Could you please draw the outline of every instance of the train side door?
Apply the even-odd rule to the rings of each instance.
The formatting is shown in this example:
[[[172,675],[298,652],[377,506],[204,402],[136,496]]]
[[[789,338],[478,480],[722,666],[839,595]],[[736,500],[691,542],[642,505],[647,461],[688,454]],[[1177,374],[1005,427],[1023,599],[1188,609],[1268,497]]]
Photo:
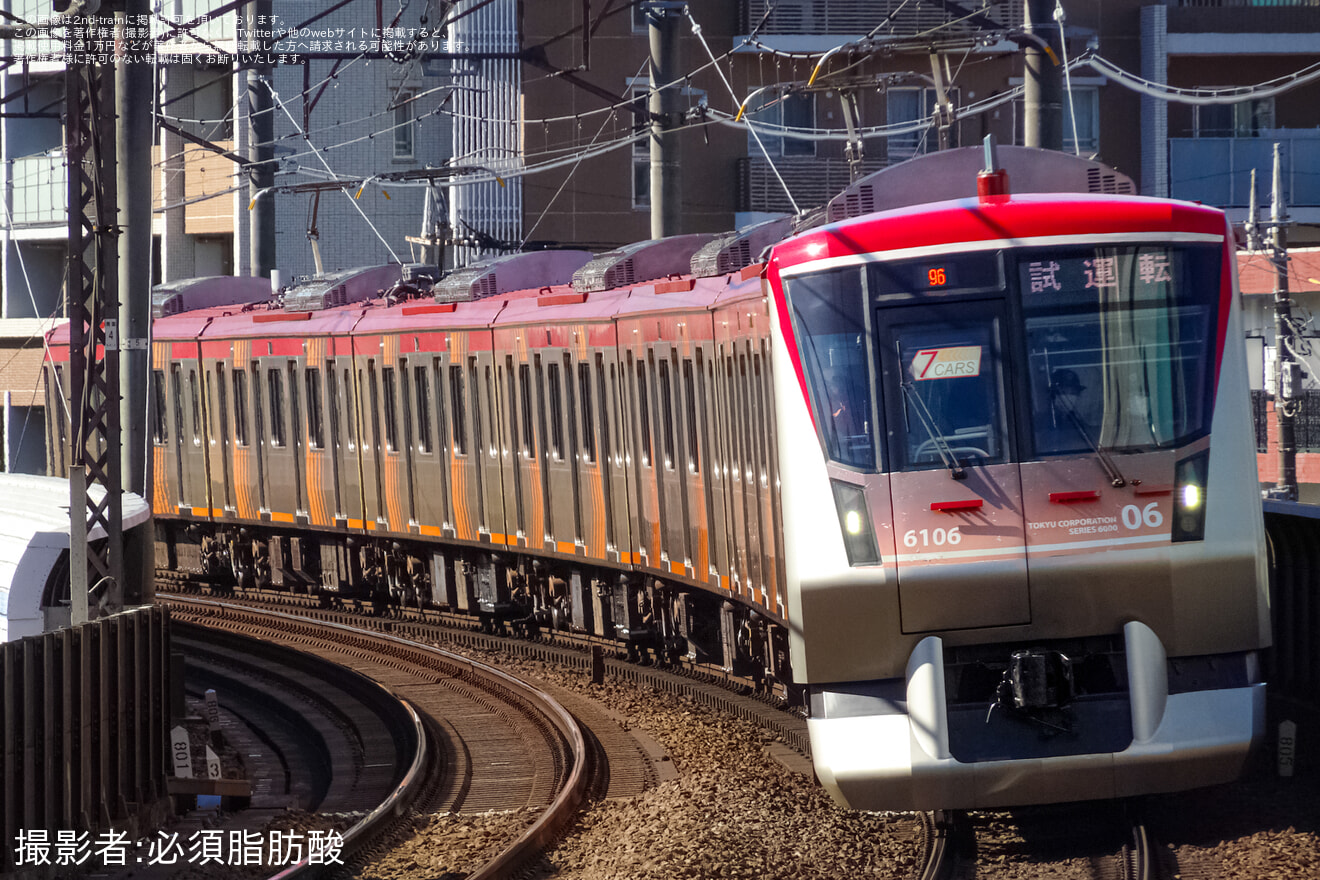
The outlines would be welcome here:
[[[543,465],[546,479],[547,519],[547,549],[575,555],[580,540],[576,472],[573,454],[576,446],[575,427],[568,406],[568,395],[572,394],[571,361],[561,349],[546,348],[543,363],[545,382],[544,419],[547,441]]]
[[[316,357],[304,366],[301,379],[306,420],[304,459],[306,467],[306,475],[304,495],[305,508],[312,526],[333,526],[339,507],[340,486],[328,417],[327,397],[325,387],[331,374],[323,365],[329,363],[324,358],[326,339],[312,340]]]
[[[1002,303],[955,301],[936,306],[901,306],[878,309],[877,321],[887,415],[902,630],[907,633],[1024,624],[1030,621],[1021,483],[1017,465],[1013,463],[1009,427],[1010,402],[1006,388],[1004,309]],[[958,576],[951,576],[947,563],[958,562]]]
[[[206,456],[203,404],[203,379],[200,361],[190,358],[171,361],[169,381],[176,453],[178,463],[179,503],[181,510],[196,516],[210,516],[211,508]]]
[[[302,502],[302,470],[299,459],[302,451],[301,396],[298,392],[297,361],[276,356],[259,358],[265,406],[265,501],[270,519],[275,522],[293,523],[306,520],[305,507]]]

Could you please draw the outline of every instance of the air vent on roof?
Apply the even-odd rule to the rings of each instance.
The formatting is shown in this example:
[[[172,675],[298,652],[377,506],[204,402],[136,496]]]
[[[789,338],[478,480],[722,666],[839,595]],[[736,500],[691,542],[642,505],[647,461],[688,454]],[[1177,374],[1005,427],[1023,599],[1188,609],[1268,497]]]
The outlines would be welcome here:
[[[152,290],[152,317],[158,318],[203,308],[263,302],[271,297],[270,281],[265,278],[246,276],[214,276],[180,280],[155,286]]]
[[[401,268],[397,263],[382,266],[353,268],[315,277],[286,291],[283,302],[285,312],[311,312],[371,299],[395,285],[401,277]]]
[[[580,292],[603,291],[689,272],[693,254],[715,237],[709,233],[696,233],[633,243],[601,255],[579,269],[573,276],[573,287]]]
[[[468,301],[520,290],[565,284],[572,278],[574,272],[594,256],[589,251],[571,250],[547,250],[513,254],[487,260],[453,271],[434,286],[434,299],[439,303]]]
[[[1129,195],[1134,192],[1131,180],[1098,164],[1087,170],[1087,191],[1093,193]]]
[[[790,234],[791,218],[784,216],[751,226],[741,231],[723,235],[706,244],[693,255],[690,266],[691,274],[696,277],[711,277],[736,271],[754,262],[765,248],[778,242]]]
[[[976,175],[983,168],[984,154],[980,146],[941,151],[893,165],[858,180],[828,203],[827,220],[833,222],[873,212],[938,201],[977,196]],[[1008,172],[1011,193],[1073,193],[1096,192],[1126,194],[1136,192],[1131,178],[1100,163],[1058,151],[1016,146],[999,146],[998,153],[999,165]]]

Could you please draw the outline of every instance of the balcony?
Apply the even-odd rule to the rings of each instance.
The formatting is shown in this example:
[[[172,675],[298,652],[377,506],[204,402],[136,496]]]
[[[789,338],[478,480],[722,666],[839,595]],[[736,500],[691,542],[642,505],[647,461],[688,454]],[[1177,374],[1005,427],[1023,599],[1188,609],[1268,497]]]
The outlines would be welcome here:
[[[1170,194],[1173,198],[1199,202],[1223,208],[1243,208],[1249,205],[1251,170],[1257,170],[1257,194],[1259,205],[1269,205],[1273,162],[1273,143],[1282,143],[1282,171],[1285,199],[1290,211],[1296,208],[1320,209],[1320,130],[1290,133],[1239,138],[1169,138]]]
[[[936,3],[914,3],[901,0],[743,0],[739,6],[741,34],[749,33],[760,24],[759,35],[801,35],[826,34],[863,36],[891,17],[880,35],[912,35],[938,28],[946,35],[951,32],[950,23],[959,17]],[[1022,1],[997,4],[984,11],[988,18],[1016,25],[1022,21]],[[969,29],[970,25],[953,25],[952,32]]]
[[[775,158],[775,165],[802,210],[823,206],[851,183],[849,164],[840,158],[794,157]],[[743,212],[793,213],[793,208],[768,161],[763,158],[755,157],[737,160],[737,210]],[[868,174],[883,167],[885,163],[881,160],[870,159],[863,161],[863,173]]]

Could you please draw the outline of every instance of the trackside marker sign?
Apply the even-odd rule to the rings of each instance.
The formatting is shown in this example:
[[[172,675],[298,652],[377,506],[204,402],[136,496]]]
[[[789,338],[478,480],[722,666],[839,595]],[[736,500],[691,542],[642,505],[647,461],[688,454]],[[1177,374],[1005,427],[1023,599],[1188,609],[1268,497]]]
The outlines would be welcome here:
[[[962,346],[921,350],[916,353],[911,366],[912,375],[916,381],[979,376],[980,372],[982,346]]]

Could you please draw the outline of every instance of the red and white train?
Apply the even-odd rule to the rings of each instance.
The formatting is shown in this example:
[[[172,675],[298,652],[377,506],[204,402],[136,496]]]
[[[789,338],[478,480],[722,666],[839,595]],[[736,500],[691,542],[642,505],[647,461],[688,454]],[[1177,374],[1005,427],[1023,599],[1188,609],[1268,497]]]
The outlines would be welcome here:
[[[977,178],[978,149],[949,151],[879,172],[830,202],[828,220],[790,237],[787,219],[728,236],[681,236],[596,256],[574,252],[524,253],[451,274],[423,301],[395,283],[400,267],[350,272],[293,289],[279,302],[188,305],[187,290],[163,293],[154,332],[154,507],[160,565],[258,584],[468,610],[489,626],[573,628],[618,638],[631,652],[690,658],[784,684],[806,697],[816,774],[841,802],[864,809],[970,808],[1133,795],[1215,783],[1238,775],[1265,722],[1258,652],[1270,644],[1264,546],[1237,300],[1233,236],[1221,211],[1115,193],[1126,181],[1102,166],[1054,153],[1004,148],[1012,195],[1002,170]],[[49,406],[53,471],[61,472],[62,406]],[[50,389],[59,389],[68,336],[51,338]]]

